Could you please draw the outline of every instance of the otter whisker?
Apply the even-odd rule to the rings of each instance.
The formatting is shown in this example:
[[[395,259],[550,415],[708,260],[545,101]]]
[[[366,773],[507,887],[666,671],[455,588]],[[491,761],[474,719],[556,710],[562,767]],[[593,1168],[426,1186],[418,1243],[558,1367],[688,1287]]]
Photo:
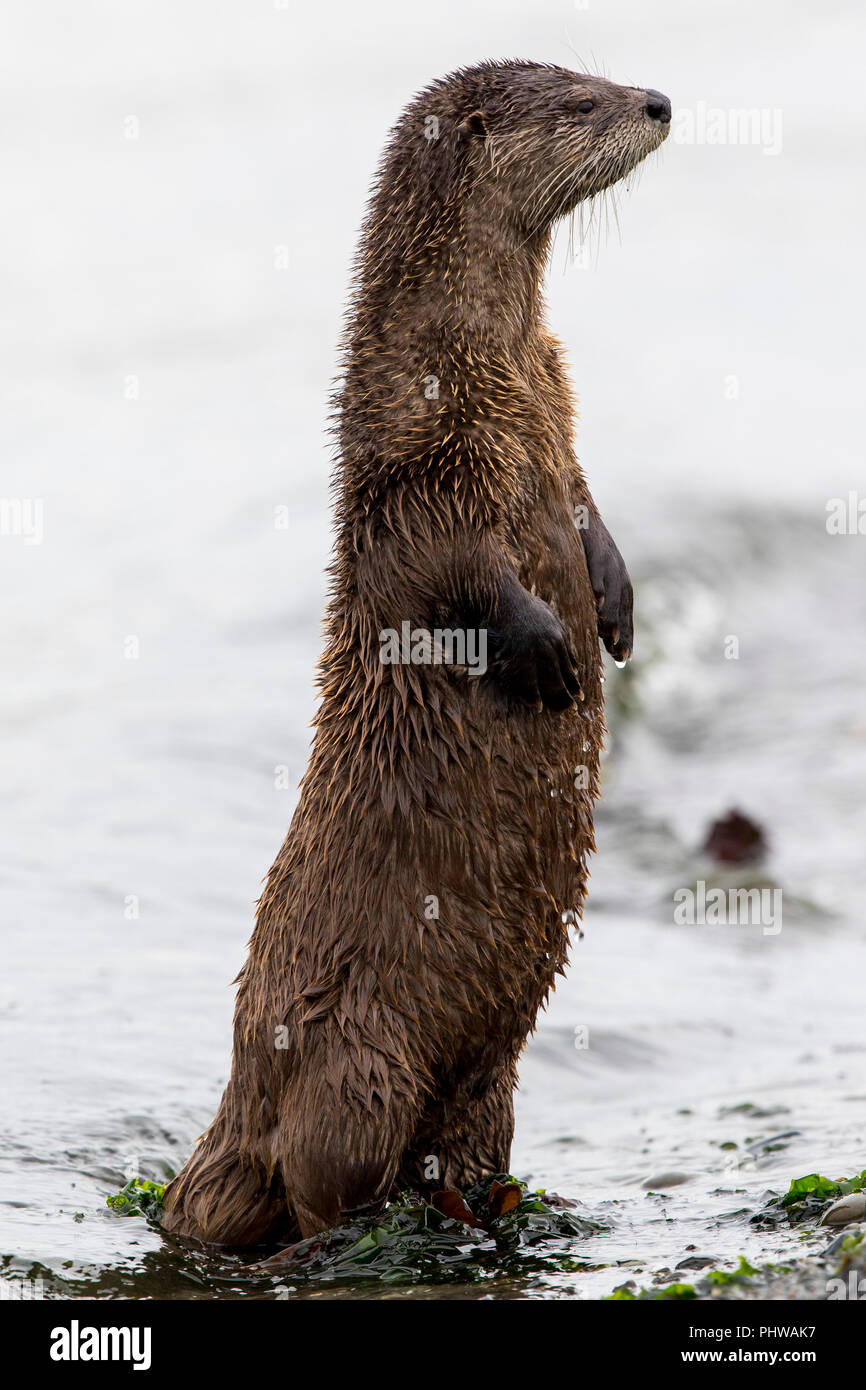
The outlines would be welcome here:
[[[544,197],[537,200],[534,210],[539,215],[539,223],[532,225],[527,241],[537,234],[544,221],[549,221],[557,216],[557,204],[565,211],[583,176],[583,170],[579,166],[575,169],[567,168],[559,173],[559,181],[551,187],[550,179],[544,186]],[[565,191],[566,197],[561,196]]]

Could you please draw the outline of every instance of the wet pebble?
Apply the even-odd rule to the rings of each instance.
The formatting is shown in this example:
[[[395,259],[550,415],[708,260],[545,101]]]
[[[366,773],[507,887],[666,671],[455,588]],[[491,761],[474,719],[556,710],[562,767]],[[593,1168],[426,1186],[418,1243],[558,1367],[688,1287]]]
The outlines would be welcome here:
[[[663,1191],[675,1186],[683,1185],[691,1180],[691,1175],[679,1172],[665,1172],[647,1179],[642,1185],[644,1190]]]
[[[832,1204],[823,1214],[820,1224],[825,1225],[844,1225],[850,1222],[862,1220],[866,1215],[866,1193],[861,1192],[848,1194]]]

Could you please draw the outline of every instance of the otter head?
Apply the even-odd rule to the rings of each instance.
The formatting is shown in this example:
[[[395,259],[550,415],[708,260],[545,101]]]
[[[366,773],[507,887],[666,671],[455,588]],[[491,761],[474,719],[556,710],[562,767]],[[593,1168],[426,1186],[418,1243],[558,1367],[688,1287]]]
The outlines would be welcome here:
[[[489,221],[505,222],[522,237],[545,236],[554,222],[623,178],[664,141],[670,129],[671,107],[669,99],[656,90],[619,85],[602,78],[548,65],[525,62],[487,63],[460,71],[434,85],[415,102],[413,126],[421,116],[429,133],[432,114],[438,139],[428,141],[429,156],[459,184],[462,206],[474,206]]]

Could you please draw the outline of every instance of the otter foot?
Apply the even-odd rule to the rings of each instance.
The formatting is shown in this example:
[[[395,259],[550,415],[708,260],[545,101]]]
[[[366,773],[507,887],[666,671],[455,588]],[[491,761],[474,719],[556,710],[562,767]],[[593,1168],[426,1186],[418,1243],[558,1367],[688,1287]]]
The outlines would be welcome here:
[[[565,710],[582,695],[576,673],[576,657],[561,622],[546,602],[531,594],[515,581],[500,611],[490,624],[488,640],[491,648],[490,675],[504,692],[537,709]]]
[[[631,582],[623,559],[607,529],[599,516],[591,513],[586,527],[582,527],[580,532],[583,542],[589,575],[598,610],[598,633],[606,648],[616,661],[623,662],[631,657],[633,646],[633,594]]]

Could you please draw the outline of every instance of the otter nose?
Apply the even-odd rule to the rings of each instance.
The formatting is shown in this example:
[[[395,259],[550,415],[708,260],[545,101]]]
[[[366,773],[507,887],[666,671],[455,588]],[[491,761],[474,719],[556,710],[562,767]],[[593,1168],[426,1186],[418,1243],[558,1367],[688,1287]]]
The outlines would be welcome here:
[[[666,124],[671,121],[671,104],[669,98],[663,94],[653,89],[646,89],[646,112],[650,119]]]

